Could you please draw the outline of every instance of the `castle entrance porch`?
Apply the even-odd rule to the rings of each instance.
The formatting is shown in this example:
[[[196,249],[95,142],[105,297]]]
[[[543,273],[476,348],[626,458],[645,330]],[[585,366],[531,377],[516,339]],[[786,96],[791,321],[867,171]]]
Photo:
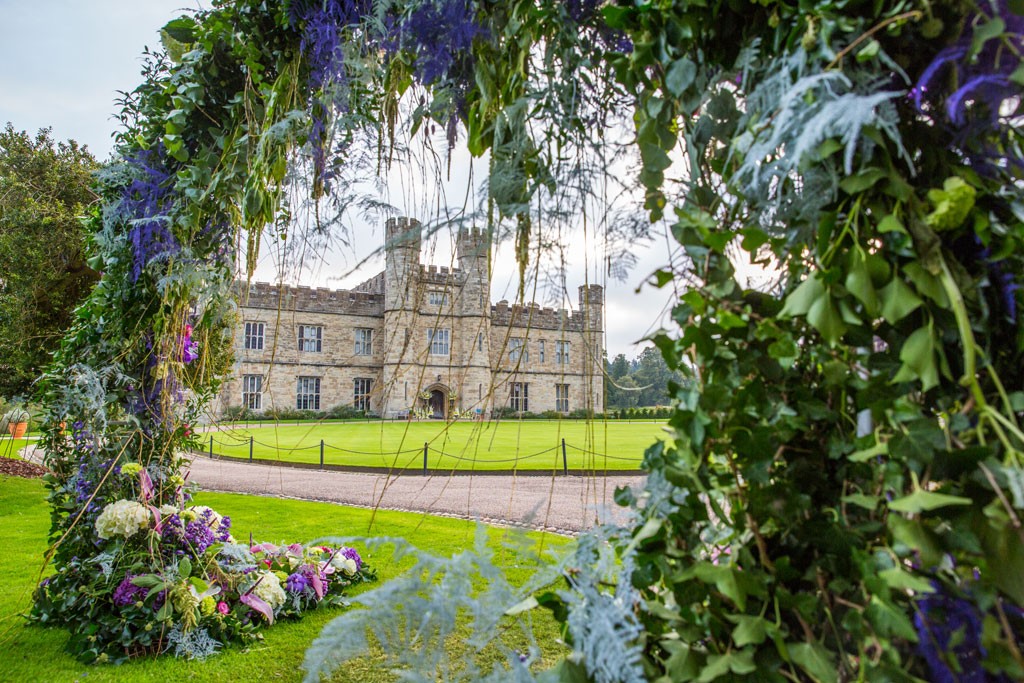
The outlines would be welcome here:
[[[431,413],[430,417],[433,419],[446,419],[448,402],[447,397],[447,392],[440,388],[436,388],[431,390],[428,402],[428,407]]]

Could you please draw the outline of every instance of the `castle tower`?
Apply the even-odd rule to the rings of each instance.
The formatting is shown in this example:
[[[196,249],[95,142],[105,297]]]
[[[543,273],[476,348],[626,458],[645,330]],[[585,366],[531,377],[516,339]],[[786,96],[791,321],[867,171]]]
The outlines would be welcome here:
[[[461,368],[458,384],[461,392],[458,403],[461,410],[488,412],[491,406],[489,394],[492,383],[492,373],[490,341],[490,234],[485,230],[471,228],[458,231],[456,247],[461,278],[461,290],[457,296],[456,307],[459,317],[458,334],[453,340],[454,350],[457,355],[453,359],[455,367]]]
[[[582,366],[587,389],[587,409],[597,413],[604,412],[603,398],[604,394],[603,378],[603,288],[599,285],[584,285],[579,287],[579,309],[584,316],[583,343],[584,362]]]
[[[418,377],[409,370],[416,361],[418,349],[413,336],[421,291],[421,226],[418,220],[402,217],[387,219],[385,226],[384,317],[383,330],[384,357],[381,379],[381,414],[386,416],[407,410],[414,404]]]

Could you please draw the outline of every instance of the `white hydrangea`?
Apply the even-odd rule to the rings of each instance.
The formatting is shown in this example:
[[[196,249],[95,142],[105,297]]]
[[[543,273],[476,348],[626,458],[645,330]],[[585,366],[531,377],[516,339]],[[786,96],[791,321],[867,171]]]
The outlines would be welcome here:
[[[349,576],[353,575],[358,571],[358,567],[354,559],[344,556],[340,549],[331,557],[330,566],[340,571]]]
[[[125,500],[119,500],[105,506],[95,523],[95,529],[99,538],[106,540],[116,536],[128,538],[141,530],[148,528],[150,519],[150,513],[147,507],[137,501]]]
[[[287,598],[285,591],[281,586],[279,577],[272,572],[265,571],[259,573],[256,577],[258,582],[252,592],[254,596],[264,601],[275,611],[282,606]]]

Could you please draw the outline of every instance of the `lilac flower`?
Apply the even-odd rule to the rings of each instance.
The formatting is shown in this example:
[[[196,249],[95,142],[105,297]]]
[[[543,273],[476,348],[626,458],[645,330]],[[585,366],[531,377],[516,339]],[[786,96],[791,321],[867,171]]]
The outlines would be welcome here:
[[[113,602],[117,605],[122,607],[134,604],[135,602],[143,600],[148,592],[147,588],[141,586],[137,586],[132,583],[132,579],[138,576],[137,574],[128,574],[115,590],[113,594]]]

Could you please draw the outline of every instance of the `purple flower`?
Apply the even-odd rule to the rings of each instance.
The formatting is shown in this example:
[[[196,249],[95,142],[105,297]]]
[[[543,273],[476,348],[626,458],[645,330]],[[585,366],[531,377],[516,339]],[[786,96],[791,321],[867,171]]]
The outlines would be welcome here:
[[[132,583],[132,579],[138,576],[137,574],[128,574],[115,590],[113,594],[113,602],[117,605],[122,607],[130,605],[138,601],[143,600],[148,592],[147,588],[141,586],[137,586]]]
[[[288,592],[295,593],[302,593],[310,586],[310,579],[306,574],[305,570],[301,570],[288,576],[285,583],[285,587]]]
[[[192,332],[193,330],[191,325],[186,324],[184,334],[182,338],[182,361],[186,364],[190,363],[198,359],[198,342],[192,341]]]
[[[174,174],[165,167],[166,158],[161,148],[157,151],[146,150],[138,152],[136,156],[127,158],[126,162],[134,171],[134,179],[124,188],[120,208],[129,226],[128,237],[132,247],[132,282],[137,281],[146,265],[154,259],[167,257],[179,253],[182,248],[170,229],[170,220],[167,215],[174,196]]]
[[[339,551],[343,557],[353,560],[355,562],[357,571],[361,570],[363,562],[358,552],[354,548],[348,547],[343,547]]]
[[[1021,64],[1024,50],[1024,18],[1009,10],[1007,0],[996,0],[990,3],[979,3],[977,12],[966,20],[961,34],[954,44],[939,51],[921,74],[910,93],[910,99],[919,112],[938,120],[940,112],[944,114],[944,121],[954,134],[954,145],[964,150],[973,162],[984,165],[1006,157],[997,147],[978,139],[991,131],[1003,135],[1005,126],[1000,120],[1000,110],[1004,102],[1020,94],[1020,87],[1009,78]],[[975,27],[1000,18],[1004,26],[1003,35],[987,39],[975,54]]]

